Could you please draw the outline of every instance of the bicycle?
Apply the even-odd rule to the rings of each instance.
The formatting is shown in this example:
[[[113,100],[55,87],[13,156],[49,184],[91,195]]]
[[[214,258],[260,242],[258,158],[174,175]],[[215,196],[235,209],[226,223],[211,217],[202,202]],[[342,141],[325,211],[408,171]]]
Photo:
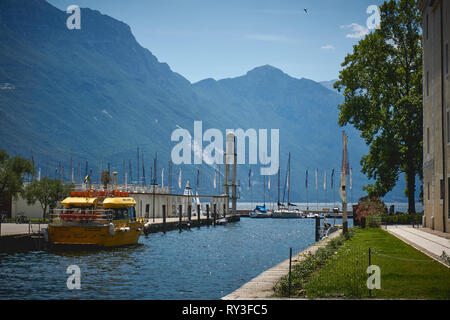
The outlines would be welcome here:
[[[28,216],[27,218],[24,214],[20,213],[16,218],[15,220],[16,224],[28,223],[29,221]]]
[[[0,222],[3,223],[7,223],[8,219],[6,214],[1,214],[0,217]]]

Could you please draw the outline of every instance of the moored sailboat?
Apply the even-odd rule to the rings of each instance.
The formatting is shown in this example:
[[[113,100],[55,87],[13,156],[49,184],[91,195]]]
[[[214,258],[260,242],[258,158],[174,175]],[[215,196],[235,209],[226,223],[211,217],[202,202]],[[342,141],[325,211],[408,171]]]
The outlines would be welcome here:
[[[296,208],[294,209],[290,207],[296,207],[296,205],[290,202],[290,184],[291,186],[290,179],[290,161],[291,157],[289,152],[288,163],[288,167],[286,175],[286,182],[285,187],[287,187],[288,194],[287,205],[288,206],[284,206],[281,202],[280,204],[280,200],[278,197],[278,209],[273,211],[272,216],[274,218],[303,218],[304,216],[304,212]],[[279,180],[279,172],[278,174],[278,182]],[[278,183],[278,189],[279,187],[279,181]],[[279,192],[278,190],[278,194],[279,196]]]

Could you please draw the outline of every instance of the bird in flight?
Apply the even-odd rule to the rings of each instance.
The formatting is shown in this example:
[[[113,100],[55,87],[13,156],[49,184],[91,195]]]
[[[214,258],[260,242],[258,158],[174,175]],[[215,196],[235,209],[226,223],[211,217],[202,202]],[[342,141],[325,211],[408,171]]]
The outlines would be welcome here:
[[[306,8],[304,8],[305,13],[309,14],[308,13],[308,12]]]

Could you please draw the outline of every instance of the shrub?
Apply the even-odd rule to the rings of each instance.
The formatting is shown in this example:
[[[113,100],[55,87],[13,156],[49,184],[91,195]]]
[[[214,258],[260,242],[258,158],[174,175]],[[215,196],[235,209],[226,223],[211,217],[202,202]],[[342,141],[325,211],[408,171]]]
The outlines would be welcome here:
[[[410,214],[404,213],[399,214],[399,213],[395,215],[390,215],[384,214],[381,216],[383,225],[402,224],[420,224],[422,223],[422,219],[423,213]]]
[[[361,219],[364,217],[366,220],[366,225],[369,227],[379,227],[381,224],[381,215],[386,214],[386,207],[384,203],[380,198],[376,197],[368,198],[370,197],[364,197],[360,199],[356,208],[354,219],[356,225],[361,225]]]

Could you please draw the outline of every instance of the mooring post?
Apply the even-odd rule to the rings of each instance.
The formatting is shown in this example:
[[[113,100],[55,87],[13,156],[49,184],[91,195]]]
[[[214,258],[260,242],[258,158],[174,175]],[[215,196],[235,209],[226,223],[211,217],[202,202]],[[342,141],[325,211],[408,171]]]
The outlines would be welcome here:
[[[216,226],[217,211],[217,207],[216,203],[214,203],[213,212],[213,225]]]
[[[163,232],[167,231],[166,230],[166,205],[163,204],[162,206],[162,210],[163,224]]]
[[[179,228],[181,231],[182,227],[182,209],[183,207],[180,203],[179,208]]]
[[[190,229],[191,222],[192,206],[193,205],[188,205],[188,226]]]
[[[320,216],[317,215],[315,218],[315,240],[316,242],[320,240]]]
[[[210,207],[209,209],[209,204],[206,204],[206,213],[207,221],[207,225],[210,225],[210,217],[209,213]]]
[[[198,227],[200,227],[201,219],[201,212],[200,214],[201,205],[198,204],[197,207],[198,225]]]
[[[292,257],[292,248],[290,248],[289,263],[289,275],[288,292],[288,296],[290,299],[291,293],[291,273]]]

